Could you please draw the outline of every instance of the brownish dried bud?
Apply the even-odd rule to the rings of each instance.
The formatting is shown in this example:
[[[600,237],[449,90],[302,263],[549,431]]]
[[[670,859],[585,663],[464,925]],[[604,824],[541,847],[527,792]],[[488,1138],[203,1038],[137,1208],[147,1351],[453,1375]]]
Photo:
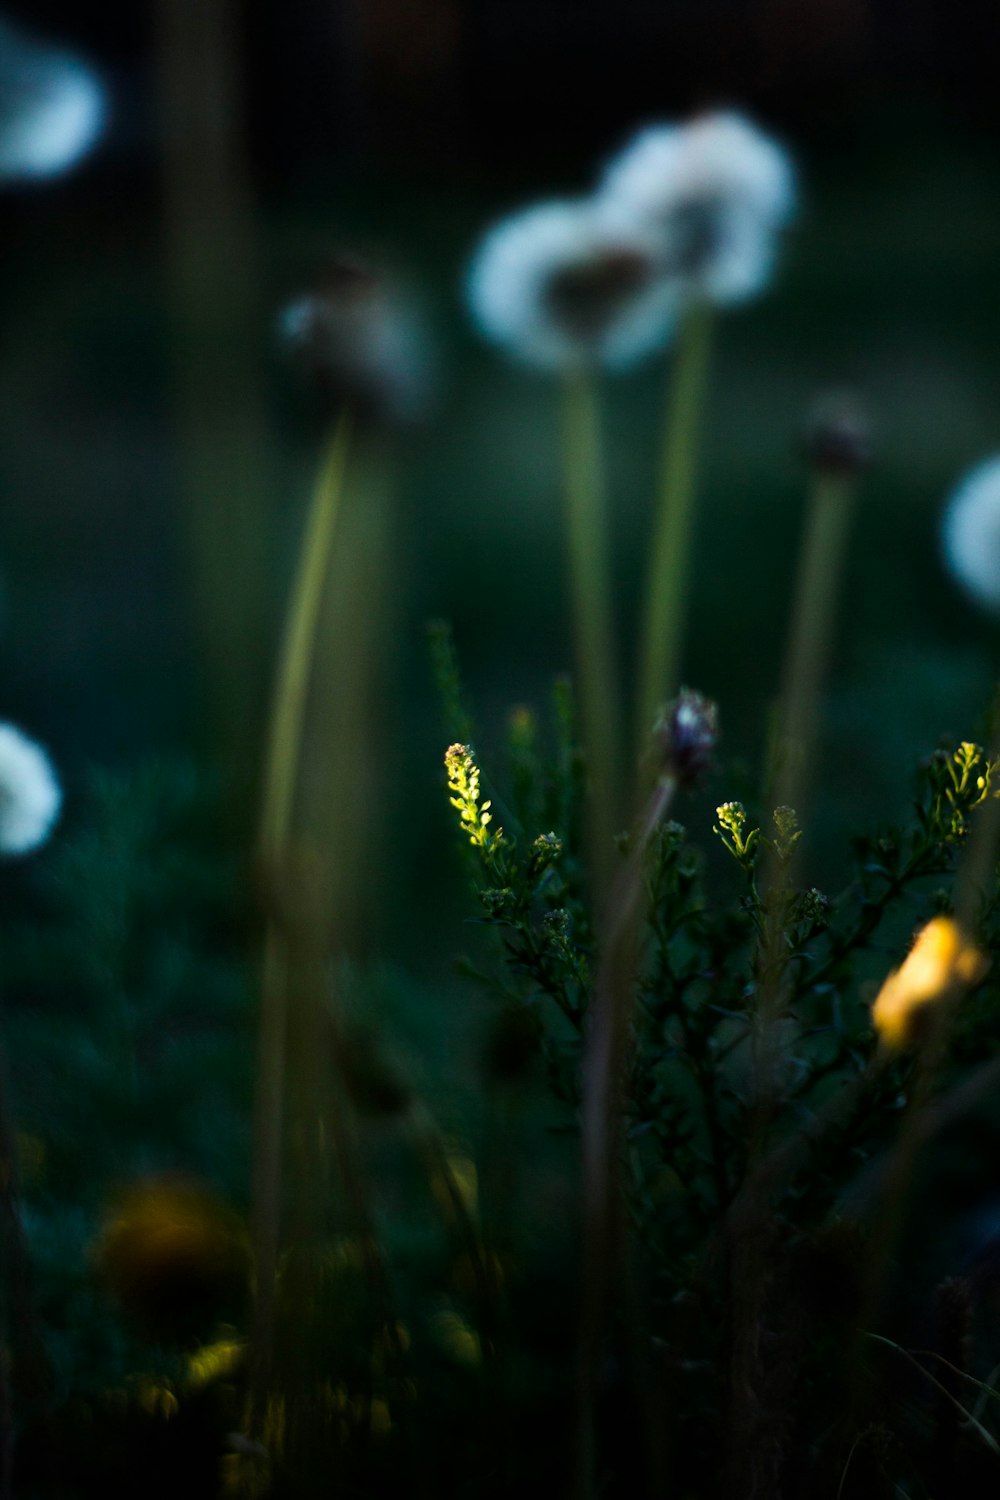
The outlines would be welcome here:
[[[678,697],[666,707],[654,730],[664,773],[675,777],[679,785],[690,786],[709,768],[718,735],[718,713],[716,705],[698,692],[682,687]]]
[[[829,392],[815,402],[805,421],[800,439],[800,450],[807,464],[818,472],[846,477],[856,476],[868,468],[871,460],[871,429],[869,419],[860,400],[851,392]]]

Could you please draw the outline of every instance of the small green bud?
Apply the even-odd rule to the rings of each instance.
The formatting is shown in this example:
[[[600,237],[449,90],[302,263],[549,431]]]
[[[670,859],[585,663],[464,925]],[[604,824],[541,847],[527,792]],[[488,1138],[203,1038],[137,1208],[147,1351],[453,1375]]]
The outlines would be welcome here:
[[[534,840],[529,853],[528,868],[529,879],[536,880],[555,862],[562,850],[562,842],[553,831],[539,836]]]
[[[561,943],[567,942],[572,930],[572,918],[570,912],[564,908],[557,908],[545,914],[542,920],[542,925],[547,935],[551,940]]]
[[[499,917],[505,915],[514,907],[514,892],[508,887],[484,889],[479,895],[485,909],[491,917]]]
[[[781,861],[787,861],[802,836],[797,813],[792,807],[781,806],[773,810],[773,819],[776,828],[775,851]]]
[[[801,913],[803,918],[817,925],[825,926],[828,922],[831,903],[828,897],[816,888],[812,888],[802,894],[801,903]]]

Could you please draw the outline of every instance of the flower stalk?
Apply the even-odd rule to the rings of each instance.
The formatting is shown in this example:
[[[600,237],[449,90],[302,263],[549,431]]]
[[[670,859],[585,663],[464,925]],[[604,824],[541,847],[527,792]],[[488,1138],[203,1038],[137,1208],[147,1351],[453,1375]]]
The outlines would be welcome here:
[[[256,1295],[251,1353],[251,1424],[263,1413],[271,1362],[274,1330],[274,1297],[279,1239],[282,1149],[285,1101],[290,968],[287,946],[274,905],[281,906],[281,866],[288,852],[301,757],[306,699],[313,666],[319,618],[344,482],[350,432],[347,413],[338,420],[314,491],[291,595],[277,677],[265,776],[259,847],[269,906],[263,958],[258,1054],[254,1165],[254,1211],[253,1230],[256,1270]]]
[[[660,482],[645,600],[644,622],[640,647],[641,668],[636,743],[642,746],[662,702],[671,697],[678,687],[697,468],[700,423],[707,385],[713,316],[707,301],[691,304],[682,321],[669,388]]]
[[[609,581],[607,530],[604,503],[599,411],[593,374],[588,368],[577,368],[565,376],[563,408],[563,448],[574,628],[579,679],[583,738],[589,774],[588,805],[588,840],[595,894],[599,902],[607,888],[619,807],[620,705]]]

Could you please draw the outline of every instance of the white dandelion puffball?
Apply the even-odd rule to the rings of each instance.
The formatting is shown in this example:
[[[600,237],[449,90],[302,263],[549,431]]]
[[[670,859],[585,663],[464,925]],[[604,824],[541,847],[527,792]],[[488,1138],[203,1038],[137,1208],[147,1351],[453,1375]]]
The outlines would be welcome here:
[[[466,286],[470,307],[483,334],[518,360],[552,371],[595,362],[624,368],[664,345],[674,329],[676,292],[659,273],[656,235],[615,206],[588,200],[547,201],[502,220],[484,237],[471,263]]]
[[[661,125],[646,128],[610,163],[601,186],[601,196],[655,228],[660,237],[664,271],[678,279],[688,297],[700,297],[723,306],[745,300],[763,290],[772,274],[779,232],[793,215],[796,194],[793,167],[786,152],[739,113],[721,112],[699,116],[685,126]]]
[[[53,177],[70,170],[93,148],[103,131],[107,112],[104,88],[92,70],[82,61],[35,39],[5,19],[0,17],[0,184]]]
[[[62,799],[61,791],[48,757],[41,747],[9,723],[0,723],[0,854],[17,855],[27,853],[45,842],[58,816]]]
[[[947,502],[942,521],[942,543],[947,564],[959,584],[980,604],[993,612],[1000,613],[1000,455],[984,462],[968,474]]]

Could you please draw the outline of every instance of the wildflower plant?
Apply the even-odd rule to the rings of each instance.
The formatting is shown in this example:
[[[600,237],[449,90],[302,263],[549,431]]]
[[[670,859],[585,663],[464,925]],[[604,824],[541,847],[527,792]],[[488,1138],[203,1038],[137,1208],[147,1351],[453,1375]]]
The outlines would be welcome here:
[[[941,744],[915,771],[910,805],[817,861],[813,766],[853,501],[870,459],[868,423],[854,398],[836,392],[811,412],[800,442],[809,491],[783,665],[762,688],[759,765],[728,759],[725,704],[679,684],[698,453],[716,312],[764,293],[796,206],[795,172],[783,149],[742,116],[726,112],[644,130],[609,164],[590,198],[549,201],[513,215],[483,236],[465,284],[481,333],[511,357],[559,379],[577,672],[555,682],[547,710],[517,705],[498,750],[468,709],[448,627],[431,627],[432,656],[444,709],[442,799],[470,887],[463,955],[453,980],[418,981],[399,961],[371,957],[370,911],[409,920],[366,876],[377,799],[366,776],[386,737],[373,732],[387,600],[381,491],[390,425],[418,415],[428,385],[393,287],[344,256],[281,316],[284,347],[332,424],[304,522],[276,659],[252,850],[205,807],[198,775],[173,765],[91,780],[63,827],[58,779],[38,745],[0,724],[0,851],[13,856],[3,878],[37,882],[9,903],[0,962],[13,1097],[0,1098],[0,1495],[108,1494],[126,1469],[157,1496],[182,1489],[298,1500],[322,1493],[505,1497],[521,1489],[591,1500],[648,1495],[706,1500],[993,1493],[1000,1457],[996,1380],[995,1235],[968,1253],[934,1223],[933,1171],[956,1177],[995,1155],[1000,935],[1000,752],[991,729]],[[672,361],[661,480],[648,523],[650,569],[633,651],[619,650],[604,501],[598,378],[661,353]],[[960,495],[945,530],[984,565],[970,591],[988,601],[989,548]]]

